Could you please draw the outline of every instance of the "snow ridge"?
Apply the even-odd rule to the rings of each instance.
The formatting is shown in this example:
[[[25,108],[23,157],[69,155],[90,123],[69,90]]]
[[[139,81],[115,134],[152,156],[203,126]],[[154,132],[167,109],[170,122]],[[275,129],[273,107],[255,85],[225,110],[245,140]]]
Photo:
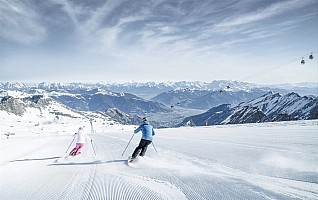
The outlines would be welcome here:
[[[202,114],[189,117],[184,120],[179,126],[187,125],[190,121],[197,126],[211,125],[222,124],[231,124],[252,123],[276,121],[297,120],[318,119],[318,98],[304,96],[303,98],[296,93],[290,93],[282,96],[278,93],[269,92],[261,97],[245,102],[239,104],[235,106],[230,106],[226,104],[219,106],[213,108],[206,112]]]

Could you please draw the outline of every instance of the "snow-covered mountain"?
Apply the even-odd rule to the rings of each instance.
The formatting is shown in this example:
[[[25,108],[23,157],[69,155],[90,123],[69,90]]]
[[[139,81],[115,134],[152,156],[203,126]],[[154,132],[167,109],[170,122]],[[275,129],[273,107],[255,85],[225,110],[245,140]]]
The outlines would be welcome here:
[[[188,103],[189,104],[198,98],[199,98],[204,95],[209,93],[209,91],[208,90],[204,90],[192,89],[187,88],[185,89],[177,89],[164,92],[152,98],[151,100],[159,102],[164,104],[173,106],[176,105],[182,107],[187,107]]]
[[[317,113],[318,109],[318,98],[316,97],[299,96],[297,93],[290,93],[283,96],[278,93],[270,92],[256,99],[243,103],[239,104],[240,107],[254,107],[258,108],[267,116],[271,116],[279,114],[287,114],[291,116],[296,119],[311,119]]]
[[[249,83],[236,81],[231,81],[219,80],[208,83],[209,82],[193,81],[165,82],[158,83],[152,82],[138,83],[140,82],[114,83],[110,82],[88,83],[50,83],[44,82],[37,84],[15,83],[0,83],[0,89],[7,90],[20,90],[40,89],[48,91],[59,90],[89,90],[97,88],[98,89],[108,90],[119,93],[123,92],[126,93],[130,93],[146,99],[149,99],[161,93],[176,89],[184,89],[207,90],[220,90],[230,86],[232,90],[242,90],[246,91],[251,89],[257,87],[257,85]]]
[[[302,82],[304,83],[290,84],[277,84],[265,86],[261,86],[263,87],[274,88],[278,89],[274,91],[278,91],[281,89],[285,91],[294,92],[302,96],[309,95],[311,95],[318,96],[318,82],[314,83],[310,82]]]
[[[142,122],[141,118],[136,115],[143,116],[151,112],[155,113],[160,112],[171,112],[171,109],[159,103],[145,100],[134,95],[123,93],[116,93],[99,89],[91,90],[85,90],[57,91],[45,92],[47,91],[37,89],[36,94],[29,94],[24,92],[14,91],[7,91],[2,94],[1,100],[0,109],[19,116],[23,116],[28,107],[34,107],[38,109],[45,109],[54,105],[58,104],[58,107],[65,107],[73,112],[87,115],[89,113],[98,113],[99,116],[103,118],[108,118],[121,124],[132,125],[137,125]],[[61,112],[55,112],[61,109],[54,109],[55,111],[49,111],[52,113],[63,113]],[[156,127],[160,124],[153,122]]]
[[[157,129],[152,145],[148,146],[146,156],[137,158],[135,163],[128,164],[127,159],[140,141],[141,134],[134,135],[135,126],[121,125],[112,120],[110,116],[126,115],[112,108],[105,112],[85,112],[72,109],[43,94],[32,95],[8,91],[15,97],[0,96],[0,178],[0,199],[20,199],[31,200],[54,199],[83,199],[92,200],[103,199],[132,200],[167,199],[176,200],[199,199],[235,199],[240,200],[251,199],[255,200],[272,199],[300,199],[317,200],[318,150],[317,130],[318,120],[304,120],[289,122],[278,122],[237,125],[229,125],[202,127],[188,127]],[[262,112],[259,108],[264,108],[269,113],[275,113],[274,101],[285,106],[288,111],[295,111],[297,107],[305,111],[318,103],[314,97],[303,98],[293,93],[286,95],[278,95],[274,93],[269,93],[259,98],[239,105],[234,108],[228,104],[218,106],[210,110],[210,117],[214,114],[214,120],[225,119],[232,114],[233,109],[238,108],[235,119],[245,118],[247,122],[250,116],[257,116],[257,111]],[[92,140],[86,142],[80,155],[73,157],[68,155],[76,142],[74,135],[79,126],[85,126],[84,130]],[[286,113],[278,116],[287,117]],[[164,116],[169,119],[169,113]],[[188,125],[193,125],[189,120]]]
[[[229,104],[224,104],[213,108],[202,114],[197,115],[185,118],[185,120],[180,124],[181,126],[186,125],[190,123],[198,126],[222,124],[233,124],[252,123],[259,122],[278,121],[291,120],[318,119],[318,97],[310,97],[304,96],[302,97],[295,93],[290,93],[282,96],[278,93],[270,92],[262,96],[253,100],[242,103],[236,106],[232,106]]]
[[[162,93],[151,99],[151,100],[166,104],[167,105],[175,106],[179,106],[183,108],[195,109],[206,110],[213,107],[223,104],[236,104],[256,98],[266,93],[266,91],[257,89],[253,89],[248,91],[241,90],[233,91],[230,87],[230,89],[214,91],[212,90],[196,90],[186,88],[188,89],[177,89]]]
[[[154,82],[147,82],[143,83],[137,82],[118,83],[110,82],[88,83],[52,83],[44,82],[36,84],[37,83],[0,83],[0,90],[20,90],[40,89],[48,91],[57,90],[90,90],[96,88],[121,93],[119,92],[130,93],[146,99],[149,99],[161,93],[177,89],[207,90],[212,90],[217,91],[226,89],[229,85],[232,91],[249,91],[257,88],[266,91],[273,91],[278,92],[282,94],[286,94],[291,92],[295,92],[301,95],[318,95],[318,83],[307,83],[291,84],[269,85],[259,85],[245,82],[237,81],[220,80],[216,80],[211,82],[191,81],[167,82],[156,83]]]
[[[121,124],[126,125],[138,125],[142,123],[142,118],[135,115],[129,115],[115,108],[111,108],[102,113],[108,116],[113,120]]]
[[[210,83],[202,82],[191,82],[183,81],[181,82],[172,82],[156,83],[152,82],[144,83],[132,82],[120,84],[116,83],[104,83],[102,82],[94,84],[90,83],[46,83],[34,84],[12,83],[0,83],[0,97],[10,96],[18,98],[26,97],[30,95],[45,95],[71,108],[81,111],[97,111],[105,114],[106,110],[113,109],[118,110],[117,115],[115,118],[119,121],[126,123],[136,121],[135,119],[127,119],[123,116],[127,114],[132,117],[152,116],[156,124],[161,127],[171,127],[182,122],[184,118],[200,113],[204,112],[211,108],[224,104],[236,105],[242,102],[247,102],[260,96],[266,93],[272,89],[268,87],[260,87],[254,84],[235,81],[214,81]],[[271,120],[277,120],[298,119],[298,115],[294,116],[278,111],[275,117],[271,115]],[[271,90],[276,93],[281,90],[282,94],[286,94],[287,90],[282,88],[294,88],[300,85],[295,84],[291,85],[283,85],[278,89]],[[303,83],[304,86],[302,91],[310,91],[316,84]],[[231,122],[240,122],[239,116],[248,110],[244,111],[237,112],[236,119]],[[258,121],[254,118],[247,120],[241,120],[241,122]],[[267,118],[269,113],[264,113],[261,109],[257,116],[262,112]],[[306,98],[316,98],[307,94]],[[127,113],[122,116],[118,113]],[[219,123],[221,119],[215,120]],[[124,92],[129,90],[131,93]],[[245,107],[242,103],[241,107]],[[251,105],[244,105],[249,107]],[[153,98],[149,97],[156,96]]]
[[[141,98],[131,94],[127,93],[118,93],[107,91],[100,89],[96,89],[92,90],[72,91],[65,93],[50,92],[49,96],[58,101],[72,108],[84,111],[99,111],[104,112],[110,108],[116,108],[125,113],[134,115],[138,115],[142,116],[146,113],[171,112],[171,110],[166,106],[157,102],[145,100]]]
[[[9,96],[0,98],[0,111],[3,117],[2,121],[12,121],[12,123],[16,121],[19,122],[18,125],[25,126],[25,124],[31,127],[35,126],[38,133],[43,132],[49,133],[56,132],[52,127],[55,126],[60,126],[64,127],[65,132],[73,131],[67,124],[74,124],[75,120],[78,124],[78,126],[85,126],[90,127],[93,131],[93,123],[101,124],[106,127],[113,125],[120,125],[117,121],[113,120],[112,117],[106,114],[98,112],[88,112],[80,111],[71,108],[49,97],[41,95],[31,95],[20,98]],[[1,132],[11,132],[15,128],[14,132],[18,132],[21,130],[17,125],[16,127],[10,126],[2,127]]]

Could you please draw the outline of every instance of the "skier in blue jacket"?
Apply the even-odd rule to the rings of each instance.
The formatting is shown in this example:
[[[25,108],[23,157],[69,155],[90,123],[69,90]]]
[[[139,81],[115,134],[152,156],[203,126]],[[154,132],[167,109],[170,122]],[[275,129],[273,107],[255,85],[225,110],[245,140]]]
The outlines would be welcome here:
[[[146,117],[144,117],[143,120],[143,124],[140,125],[134,132],[136,135],[140,130],[142,133],[142,137],[139,144],[134,151],[131,157],[131,160],[135,159],[139,153],[140,156],[144,156],[146,152],[147,148],[148,145],[152,143],[153,137],[155,134],[155,132],[153,126],[149,124]]]

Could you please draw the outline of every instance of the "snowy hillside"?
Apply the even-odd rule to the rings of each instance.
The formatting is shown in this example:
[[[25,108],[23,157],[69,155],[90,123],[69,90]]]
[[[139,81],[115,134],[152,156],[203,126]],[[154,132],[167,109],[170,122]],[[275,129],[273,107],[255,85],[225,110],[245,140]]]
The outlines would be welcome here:
[[[297,119],[307,119],[314,115],[318,112],[318,99],[314,97],[300,96],[296,93],[290,93],[283,96],[277,93],[275,95],[271,92],[260,97],[245,103],[240,104],[238,105],[242,107],[247,106],[257,107],[266,115],[270,116],[281,113],[287,114]]]
[[[146,100],[131,94],[125,93],[117,93],[101,89],[85,90],[59,90],[47,91],[40,89],[34,89],[27,92],[12,90],[8,90],[0,92],[0,99],[4,100],[12,97],[21,102],[16,104],[12,103],[11,107],[23,104],[23,101],[32,100],[32,98],[51,98],[51,102],[56,101],[67,107],[75,112],[89,111],[94,112],[98,112],[101,114],[109,116],[118,122],[124,122],[121,124],[139,124],[142,118],[136,115],[143,116],[149,113],[166,113],[171,112],[170,108],[160,103]],[[111,110],[118,110],[115,112],[106,112]],[[0,111],[1,107],[2,102],[0,103]]]
[[[0,107],[0,117],[1,121],[0,132],[1,135],[10,133],[19,136],[26,134],[66,134],[74,133],[74,126],[86,126],[90,130],[95,128],[94,125],[106,126],[119,126],[118,123],[114,122],[110,117],[101,113],[85,112],[78,111],[70,108],[48,97],[44,97],[40,95],[25,96],[24,98],[16,98],[9,96],[0,99],[1,100]],[[57,130],[56,127],[60,127]]]
[[[140,136],[135,134],[123,157],[122,153],[132,136],[133,127],[123,126],[107,126],[96,123],[96,133],[88,135],[93,139],[93,144],[87,143],[81,156],[65,158],[66,152],[73,138],[73,132],[84,122],[79,119],[70,120],[64,118],[58,123],[51,119],[37,127],[27,123],[27,119],[10,115],[2,111],[0,127],[2,133],[8,125],[17,133],[8,139],[2,134],[0,138],[0,193],[1,199],[23,199],[28,200],[57,199],[76,199],[97,200],[102,199],[133,200],[166,199],[173,200],[192,199],[221,200],[225,199],[252,200],[275,199],[279,200],[302,199],[311,200],[318,199],[317,184],[318,169],[317,165],[318,153],[318,120],[306,121],[202,127],[192,128],[161,129],[157,131],[154,142],[158,155],[151,144],[146,156],[130,166],[125,161],[139,142]],[[65,132],[66,124],[69,130]],[[35,134],[40,130],[42,134]],[[15,127],[20,127],[19,132]]]
[[[237,105],[223,104],[212,108],[206,112],[201,114],[188,117],[183,120],[184,121],[177,126],[182,126],[187,125],[190,123],[193,125],[199,126],[223,124],[234,124],[251,123],[281,121],[297,120],[306,119],[318,119],[318,101],[317,97],[311,97],[304,96],[302,97],[295,93],[290,93],[285,95],[281,95],[277,93],[270,92],[258,98],[245,102],[241,103]]]

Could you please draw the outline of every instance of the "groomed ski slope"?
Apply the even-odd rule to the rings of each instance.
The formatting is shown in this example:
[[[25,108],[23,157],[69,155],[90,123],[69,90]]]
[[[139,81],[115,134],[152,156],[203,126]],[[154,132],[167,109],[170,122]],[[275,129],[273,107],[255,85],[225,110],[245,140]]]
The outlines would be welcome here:
[[[1,161],[0,166],[0,199],[8,200],[23,199],[37,200],[50,199],[87,199],[91,200],[106,199],[140,200],[171,199],[179,200],[186,199],[199,200],[203,199],[214,200],[231,199],[235,200],[286,199],[318,199],[318,120],[308,121],[255,124],[169,129],[156,130],[157,134],[154,143],[159,155],[155,151],[153,145],[149,146],[146,157],[138,160],[129,167],[126,160],[140,140],[140,134],[134,136],[124,156],[121,155],[132,136],[132,132],[115,130],[101,133],[90,134],[97,154],[96,157],[89,142],[79,157],[65,158],[65,152],[72,139],[72,135],[57,135],[35,136],[12,137],[8,139],[2,136],[0,142]]]

